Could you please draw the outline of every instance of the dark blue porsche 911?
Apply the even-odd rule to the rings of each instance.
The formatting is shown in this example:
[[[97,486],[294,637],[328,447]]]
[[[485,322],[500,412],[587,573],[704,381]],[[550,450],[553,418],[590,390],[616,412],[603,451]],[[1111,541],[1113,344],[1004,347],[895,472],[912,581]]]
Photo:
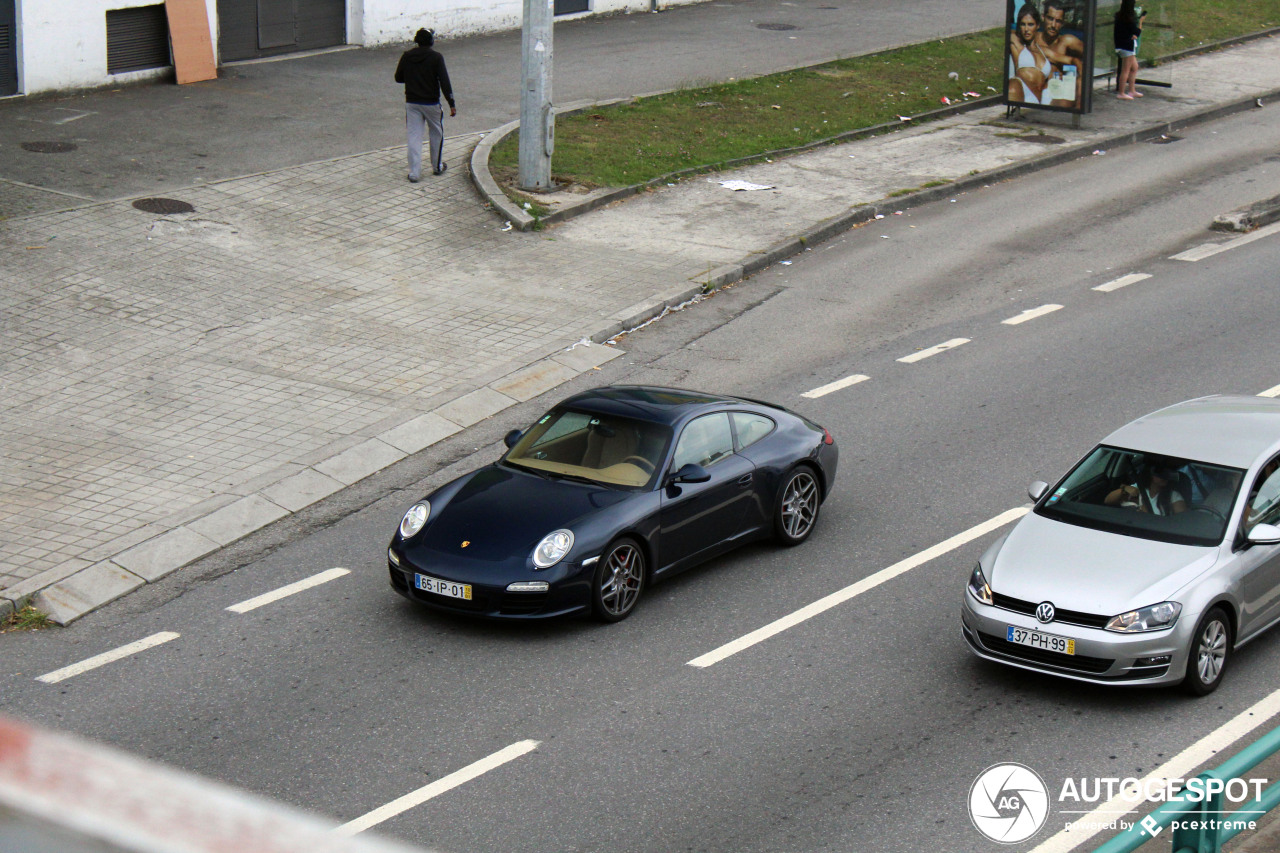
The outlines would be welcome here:
[[[508,452],[498,462],[454,480],[408,508],[387,551],[392,587],[402,595],[432,607],[490,617],[535,619],[589,611],[603,621],[619,621],[631,613],[647,585],[752,540],[773,536],[784,545],[798,545],[810,535],[836,475],[838,449],[829,431],[779,406],[752,400],[657,387],[613,386],[580,393],[560,403],[525,431],[507,434]]]

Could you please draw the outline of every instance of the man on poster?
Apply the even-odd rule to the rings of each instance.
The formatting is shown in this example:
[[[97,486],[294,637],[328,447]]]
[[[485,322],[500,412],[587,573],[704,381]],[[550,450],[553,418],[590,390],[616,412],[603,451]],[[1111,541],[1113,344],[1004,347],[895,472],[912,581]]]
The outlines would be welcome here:
[[[1052,66],[1052,77],[1047,83],[1044,103],[1050,106],[1076,109],[1080,107],[1085,65],[1085,47],[1083,41],[1075,35],[1063,32],[1066,16],[1066,0],[1047,0],[1044,7],[1042,29],[1036,36],[1037,44]]]

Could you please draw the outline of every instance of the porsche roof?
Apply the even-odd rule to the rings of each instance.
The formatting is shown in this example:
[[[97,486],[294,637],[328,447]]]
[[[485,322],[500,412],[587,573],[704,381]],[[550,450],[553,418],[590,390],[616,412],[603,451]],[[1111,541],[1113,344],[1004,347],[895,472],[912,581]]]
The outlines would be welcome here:
[[[595,388],[569,397],[560,403],[559,407],[578,408],[670,424],[674,424],[692,412],[719,405],[747,405],[778,409],[778,407],[749,400],[682,389],[646,386],[624,386],[620,385]]]

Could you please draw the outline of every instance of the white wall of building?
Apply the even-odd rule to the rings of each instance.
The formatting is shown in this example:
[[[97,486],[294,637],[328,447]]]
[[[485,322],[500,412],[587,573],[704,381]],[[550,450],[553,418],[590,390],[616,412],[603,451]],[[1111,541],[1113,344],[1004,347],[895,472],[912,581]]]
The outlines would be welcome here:
[[[107,11],[155,4],[164,0],[17,0],[19,91],[24,94],[93,87],[162,77],[171,72],[162,69],[112,74],[107,74]],[[215,32],[216,0],[204,0],[211,25],[211,35]]]
[[[107,71],[106,11],[153,4],[164,0],[17,0],[19,92],[26,95],[63,90],[72,90],[165,77],[172,71],[160,69],[109,75]],[[370,46],[408,42],[419,27],[428,26],[452,37],[520,28],[523,8],[522,0],[348,0],[347,30],[349,43]],[[643,12],[650,9],[650,0],[592,0],[590,12],[558,19],[624,11]],[[217,0],[205,0],[213,44],[217,46]],[[697,0],[663,0],[662,5],[677,5]]]

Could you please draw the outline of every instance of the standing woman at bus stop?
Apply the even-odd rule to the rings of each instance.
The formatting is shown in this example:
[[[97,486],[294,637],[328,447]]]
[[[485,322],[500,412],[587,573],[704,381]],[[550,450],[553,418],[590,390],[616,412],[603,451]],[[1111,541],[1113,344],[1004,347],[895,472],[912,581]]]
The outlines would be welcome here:
[[[1132,100],[1143,95],[1136,88],[1138,40],[1142,31],[1141,25],[1146,13],[1140,13],[1135,6],[1135,0],[1123,0],[1115,16],[1114,31],[1114,46],[1119,59],[1119,65],[1117,75],[1117,98],[1125,100]]]

